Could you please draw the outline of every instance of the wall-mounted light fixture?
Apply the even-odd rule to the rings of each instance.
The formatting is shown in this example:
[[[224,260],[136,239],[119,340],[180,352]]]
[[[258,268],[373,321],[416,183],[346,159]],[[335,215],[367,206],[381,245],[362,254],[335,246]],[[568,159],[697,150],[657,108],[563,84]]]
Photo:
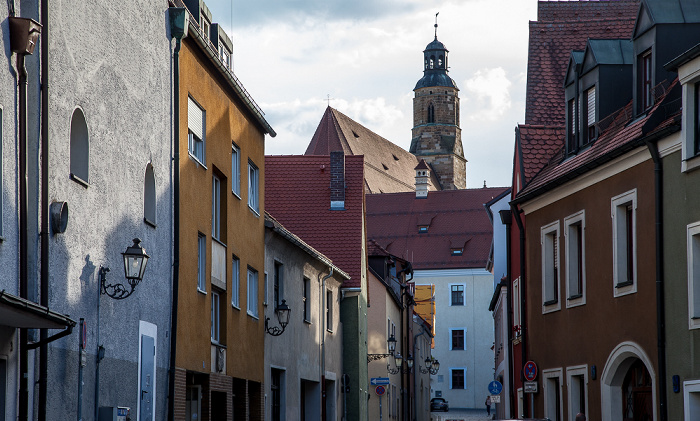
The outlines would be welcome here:
[[[122,253],[124,265],[125,275],[129,288],[120,283],[116,284],[108,284],[106,278],[106,273],[111,270],[106,267],[100,267],[101,294],[105,294],[114,299],[122,299],[126,298],[132,294],[137,286],[143,278],[149,257],[146,253],[144,248],[140,246],[141,239],[135,238],[132,246],[128,247],[124,253]]]
[[[278,336],[282,334],[288,324],[290,315],[290,309],[285,300],[283,299],[280,305],[275,309],[275,313],[281,328],[276,326],[270,327],[268,325],[270,318],[266,316],[265,323],[265,331],[269,334],[273,336]]]
[[[400,354],[396,353],[394,356],[395,368],[391,368],[390,363],[387,363],[387,370],[389,374],[396,374],[400,372],[405,373],[409,373],[412,369],[414,360],[410,354],[405,360],[405,368],[403,365],[404,360]]]
[[[425,368],[419,366],[419,369],[421,373],[425,374],[429,373],[433,375],[437,374],[440,364],[438,360],[433,358],[434,357],[430,356],[425,358],[424,365],[425,363]]]
[[[385,354],[367,354],[367,363],[374,361],[382,359],[388,357],[393,356],[395,352],[397,342],[393,334],[387,339],[387,344],[389,353]]]

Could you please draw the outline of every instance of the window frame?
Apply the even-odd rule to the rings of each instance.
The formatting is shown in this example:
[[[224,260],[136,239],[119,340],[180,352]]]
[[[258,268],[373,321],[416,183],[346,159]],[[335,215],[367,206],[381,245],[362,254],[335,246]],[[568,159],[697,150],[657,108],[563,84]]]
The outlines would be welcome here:
[[[240,189],[241,171],[241,167],[240,163],[241,159],[241,151],[239,147],[232,141],[232,148],[231,181],[231,185],[232,193],[239,199],[241,198]]]
[[[466,283],[452,283],[448,285],[450,294],[449,298],[450,302],[450,306],[466,306]],[[461,303],[455,303],[454,297],[454,293],[456,292],[460,292],[459,290],[457,291],[453,291],[453,287],[458,287],[460,286],[462,287],[461,292]]]
[[[331,333],[334,331],[333,326],[333,313],[334,309],[333,302],[333,291],[330,289],[326,289],[326,301],[325,305],[326,315],[326,330]]]
[[[220,344],[221,335],[220,337],[221,318],[220,293],[212,288],[211,297],[211,342],[215,344]]]
[[[195,99],[188,95],[188,153],[189,157],[204,168],[206,168],[206,111]],[[201,113],[202,122],[201,123],[201,139],[193,130],[198,129],[198,127],[193,127],[192,125],[195,121],[191,121],[196,110],[191,110],[190,107],[196,107]],[[201,147],[201,151],[197,149]]]
[[[258,298],[258,278],[259,274],[257,270],[249,266],[248,265],[247,276],[247,308],[246,310],[248,315],[256,319],[259,319]]]
[[[231,283],[231,306],[239,310],[240,310],[240,259],[234,255],[232,258]]]
[[[550,419],[557,419],[564,420],[563,407],[563,384],[562,380],[563,376],[563,372],[562,368],[557,368],[553,369],[549,369],[543,370],[542,375],[544,402],[544,416]],[[551,395],[549,379],[557,379],[558,383],[558,390],[554,391],[556,394],[558,402],[559,412],[558,416],[555,414],[551,414],[552,410],[550,401],[552,396]]]
[[[566,295],[566,307],[568,308],[586,304],[586,281],[585,240],[585,209],[569,216],[564,219],[565,255]],[[577,278],[576,286],[579,290],[574,292],[572,277],[574,271]],[[579,227],[579,231],[576,235],[572,235],[572,227]],[[574,241],[576,243],[574,248]]]
[[[464,326],[459,328],[449,328],[450,333],[449,340],[449,351],[467,351],[466,342],[466,332],[467,330]],[[455,348],[454,335],[455,332],[462,332],[462,348]]]
[[[583,91],[582,106],[582,118],[584,122],[582,129],[583,131],[581,146],[584,147],[593,142],[596,138],[596,129],[595,127],[596,121],[595,117],[596,113],[596,85],[594,84]],[[592,94],[592,101],[591,99],[591,93]]]
[[[466,380],[467,368],[465,367],[451,367],[450,369],[449,388],[452,390],[466,390],[467,388]],[[462,371],[462,383],[463,381],[462,387],[455,388],[454,382],[455,378],[455,373]]]
[[[521,301],[521,293],[520,276],[513,281],[513,319],[513,327],[518,329],[514,329],[514,338],[520,338],[522,333],[521,328],[522,324]]]
[[[155,229],[157,226],[156,222],[157,214],[157,195],[154,168],[151,162],[149,161],[146,166],[144,177],[144,222]],[[1,205],[0,207],[0,219],[1,217]]]
[[[651,47],[641,53],[637,57],[637,63],[638,67],[637,71],[638,83],[637,89],[638,89],[638,114],[642,114],[649,110],[654,105],[653,90],[653,53]]]
[[[212,238],[216,240],[221,241],[221,217],[222,219],[221,210],[221,178],[215,174],[212,174]]]
[[[275,259],[274,263],[273,278],[273,299],[272,301],[273,305],[273,309],[277,309],[281,302],[283,298],[282,297],[284,277],[283,272],[284,264]]]
[[[568,413],[574,415],[580,412],[585,414],[589,414],[588,407],[589,397],[588,382],[589,384],[588,373],[588,365],[580,365],[578,366],[566,367],[567,391],[567,399]],[[581,386],[583,390],[584,400],[584,408],[576,408],[574,404],[578,400],[574,393],[576,389],[574,381],[574,377],[583,377],[583,383]]]
[[[71,115],[69,138],[69,178],[87,189],[90,184],[90,133],[85,114],[82,108],[76,107]],[[82,122],[82,125],[74,127],[74,123],[78,124]],[[81,129],[79,132],[74,129]],[[81,132],[84,128],[84,133]],[[81,120],[74,120],[77,118]]]
[[[560,224],[558,220],[542,227],[541,228],[541,247],[542,309],[543,314],[561,310],[561,264],[560,253],[561,255]],[[553,292],[548,290],[553,288]]]
[[[688,317],[689,329],[696,329],[700,328],[700,221],[687,225],[686,231],[687,233],[687,262],[688,296]]]
[[[259,192],[260,194],[259,185],[259,169],[250,159],[248,162],[248,207],[258,216],[260,215],[259,210]]]
[[[302,313],[303,321],[308,324],[311,324],[311,291],[310,278],[306,277],[303,277],[302,294]]]
[[[197,288],[198,292],[205,294],[207,293],[206,284],[206,236],[200,232],[198,235],[198,249],[197,280]]]
[[[637,188],[611,198],[612,237],[613,255],[613,296],[617,297],[637,292],[637,279],[638,275],[637,264],[637,256],[638,252],[637,243]],[[630,269],[632,273],[632,280],[628,279]],[[630,211],[631,206],[631,221],[628,220]],[[630,257],[630,247],[632,256]]]

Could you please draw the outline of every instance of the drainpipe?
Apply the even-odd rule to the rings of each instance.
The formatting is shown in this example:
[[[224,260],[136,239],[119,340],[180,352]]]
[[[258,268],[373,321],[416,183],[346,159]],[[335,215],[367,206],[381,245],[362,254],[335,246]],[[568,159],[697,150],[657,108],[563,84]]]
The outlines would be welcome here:
[[[423,361],[416,360],[416,350],[417,338],[425,334],[425,329],[423,328],[420,333],[413,336],[413,347],[412,345],[413,354],[412,355],[414,359],[414,370],[417,370],[420,372],[420,365]],[[417,391],[418,384],[415,380],[415,376],[418,374],[414,371],[414,382],[413,389],[414,393],[413,406],[413,421],[416,421],[418,413],[417,403],[418,389]]]
[[[506,294],[506,309],[508,322],[507,325],[508,367],[509,373],[508,378],[509,392],[508,396],[509,402],[509,413],[504,415],[508,418],[513,418],[514,390],[513,371],[513,347],[512,343],[513,321],[512,296],[512,280],[511,251],[511,235],[512,213],[510,210],[501,210],[499,213],[502,223],[506,229],[506,249],[507,253],[506,258],[507,267],[506,272],[507,285]]]
[[[518,227],[520,236],[519,241],[520,248],[519,252],[520,258],[520,290],[521,334],[521,351],[522,359],[521,363],[523,364],[527,361],[526,344],[526,334],[525,299],[525,248],[525,233],[523,223],[521,219],[520,211],[517,207],[517,205],[511,203],[511,213],[515,216],[515,220]],[[527,414],[528,404],[527,399],[523,398],[523,415]],[[521,382],[523,379],[522,366],[520,370],[521,376]]]
[[[660,421],[667,421],[667,392],[666,369],[665,318],[663,267],[664,262],[663,256],[663,167],[657,144],[651,140],[647,140],[646,143],[654,163],[655,201],[655,221],[656,287],[657,327],[658,364],[659,378],[659,401]]]
[[[175,384],[177,336],[179,277],[180,226],[180,172],[179,168],[180,160],[179,144],[180,120],[179,70],[179,55],[182,39],[187,36],[189,16],[185,8],[169,8],[171,36],[177,41],[173,54],[173,156],[172,164],[173,168],[173,257],[172,280],[171,329],[169,380],[168,421],[174,421]]]
[[[326,280],[333,276],[334,270],[332,266],[329,266],[330,273],[323,277],[320,285],[321,289],[320,300],[319,300],[321,308],[320,309],[319,314],[321,321],[320,325],[321,327],[321,363],[320,365],[321,373],[322,403],[322,421],[326,421],[326,403],[327,395],[326,397],[325,372],[325,346],[326,318],[324,313],[326,296]]]
[[[40,283],[40,304],[46,308],[49,307],[49,182],[49,95],[48,91],[49,87],[49,0],[41,0],[41,20],[43,24],[43,30],[41,34],[41,78],[40,82],[41,88],[41,221],[40,242],[41,246]],[[39,390],[38,417],[39,421],[45,421],[47,414],[48,348],[47,342],[48,336],[48,329],[40,329],[40,343],[41,341],[39,364]]]

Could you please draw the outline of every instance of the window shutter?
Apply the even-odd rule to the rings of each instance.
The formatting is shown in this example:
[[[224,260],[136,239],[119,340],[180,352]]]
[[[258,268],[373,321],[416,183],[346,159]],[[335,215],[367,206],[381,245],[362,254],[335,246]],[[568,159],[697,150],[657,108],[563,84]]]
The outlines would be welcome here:
[[[588,117],[587,121],[589,126],[593,126],[595,123],[595,86],[594,86],[588,90],[587,94],[587,98],[588,102],[587,106]]]
[[[191,132],[200,140],[204,139],[203,133],[204,121],[204,111],[191,99],[193,98],[188,97],[188,127]]]

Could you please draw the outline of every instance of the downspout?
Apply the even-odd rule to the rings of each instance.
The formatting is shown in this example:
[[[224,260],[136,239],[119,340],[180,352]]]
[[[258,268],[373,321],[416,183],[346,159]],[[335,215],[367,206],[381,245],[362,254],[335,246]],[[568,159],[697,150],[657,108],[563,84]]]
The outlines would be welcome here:
[[[508,323],[507,322],[508,360],[508,366],[509,374],[508,378],[509,392],[508,398],[509,400],[509,413],[504,415],[508,418],[513,418],[514,397],[513,364],[513,340],[512,336],[513,328],[512,289],[511,243],[511,235],[512,213],[510,210],[501,210],[499,213],[501,220],[506,229],[506,256],[507,270],[506,277],[507,281],[506,298],[507,303],[506,308]]]
[[[49,177],[49,91],[49,0],[42,0],[40,13],[43,27],[41,35],[41,77],[40,81],[41,89],[41,222],[40,241],[41,249],[40,260],[40,305],[49,308]],[[39,421],[45,421],[47,416],[48,348],[48,329],[40,329],[40,338],[39,379],[39,390],[38,417]],[[66,334],[71,334],[69,329]]]
[[[326,280],[332,276],[334,272],[334,267],[329,266],[330,273],[323,277],[321,282],[320,307],[319,315],[321,320],[320,327],[321,325],[321,362],[320,366],[321,370],[321,381],[322,403],[321,413],[322,415],[321,420],[326,421],[326,403],[327,395],[326,397],[325,358],[325,346],[326,318],[324,313],[326,296]]]
[[[518,227],[520,236],[519,238],[520,274],[520,294],[521,340],[521,362],[523,365],[527,361],[526,342],[526,334],[525,299],[525,290],[526,286],[525,279],[525,233],[523,223],[521,219],[520,211],[517,207],[517,205],[511,203],[511,213],[515,216],[515,220]],[[527,399],[523,399],[523,415],[527,415],[528,404]],[[521,367],[521,382],[523,379],[523,373]]]
[[[423,328],[420,333],[413,336],[414,339],[412,348],[414,361],[414,370],[419,370],[420,373],[420,365],[416,365],[422,363],[422,361],[416,361],[416,350],[417,338],[425,334],[425,329]],[[417,403],[418,389],[417,391],[418,383],[414,379],[413,391],[414,389],[413,410],[413,416],[412,420],[416,421],[418,413]],[[414,371],[414,376],[418,374]]]
[[[401,294],[401,317],[403,326],[402,329],[402,342],[404,336],[408,341],[409,335],[409,327],[407,311],[408,303],[404,305],[407,292],[407,282],[411,281],[413,277],[413,271],[411,262],[407,262],[406,267],[397,272],[397,281],[403,272],[404,280],[403,284],[400,284]],[[410,401],[410,369],[407,373],[401,373],[401,388],[403,396],[403,420],[410,420],[411,416],[410,412],[411,406]],[[408,344],[402,344],[402,349],[408,350]],[[411,279],[406,279],[406,273],[411,275]],[[409,385],[405,385],[407,378]],[[413,354],[408,356],[415,358]]]
[[[176,41],[173,57],[173,156],[172,164],[173,168],[173,257],[172,280],[171,329],[169,376],[168,411],[168,421],[174,421],[175,384],[177,339],[177,332],[179,285],[180,222],[180,154],[179,150],[180,112],[179,77],[179,55],[182,39],[187,36],[188,28],[188,13],[185,8],[170,8],[171,35]]]
[[[28,299],[28,246],[27,242],[28,216],[28,202],[27,148],[27,72],[25,66],[25,54],[21,51],[17,56],[19,105],[19,191],[20,211],[19,215],[20,223],[19,231],[20,257],[20,282],[19,289],[21,298]],[[19,402],[19,421],[28,420],[29,405],[28,376],[28,334],[27,329],[20,329],[20,379]]]
[[[667,391],[666,370],[665,315],[663,274],[664,272],[663,250],[663,167],[657,144],[647,139],[646,143],[654,163],[655,203],[655,222],[656,286],[657,328],[658,363],[659,377],[659,401],[660,421],[667,421]]]

